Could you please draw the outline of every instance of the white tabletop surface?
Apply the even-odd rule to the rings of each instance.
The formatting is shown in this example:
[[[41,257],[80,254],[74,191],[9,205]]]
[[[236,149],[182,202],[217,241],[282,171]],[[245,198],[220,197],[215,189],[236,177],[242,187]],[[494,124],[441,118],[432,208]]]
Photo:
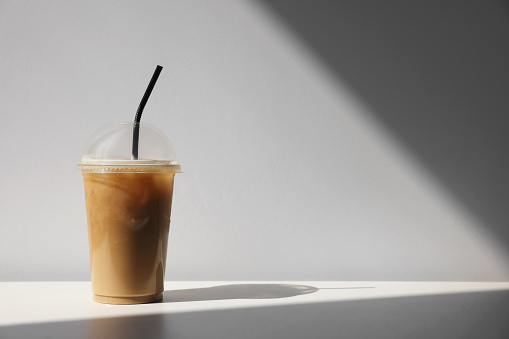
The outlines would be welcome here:
[[[509,282],[359,282],[337,281],[261,282],[210,281],[206,282],[166,282],[163,302],[138,305],[106,305],[93,302],[90,282],[0,282],[0,338],[239,338],[509,338]]]

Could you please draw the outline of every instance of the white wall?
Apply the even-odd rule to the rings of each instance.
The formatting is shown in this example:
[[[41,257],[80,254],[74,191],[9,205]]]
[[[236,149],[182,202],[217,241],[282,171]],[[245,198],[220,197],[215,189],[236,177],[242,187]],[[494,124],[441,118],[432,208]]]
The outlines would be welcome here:
[[[131,120],[156,64],[165,66],[142,119],[162,128],[173,142],[184,173],[177,177],[170,237],[167,279],[184,280],[505,280],[509,279],[509,253],[474,215],[449,193],[402,144],[379,124],[365,104],[328,70],[285,24],[259,3],[238,1],[117,1],[3,1],[0,5],[0,95],[3,114],[0,167],[0,280],[89,280],[87,232],[82,178],[76,167],[84,143],[97,128],[112,121]]]

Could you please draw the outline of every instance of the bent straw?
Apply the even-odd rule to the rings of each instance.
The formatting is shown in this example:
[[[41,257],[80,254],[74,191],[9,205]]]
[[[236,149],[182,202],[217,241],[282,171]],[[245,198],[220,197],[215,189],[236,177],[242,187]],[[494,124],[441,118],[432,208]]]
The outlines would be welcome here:
[[[158,64],[146,90],[136,113],[133,128],[133,132],[132,155],[132,159],[137,161],[138,157],[139,132],[140,122],[143,110],[153,89],[161,71],[163,67]]]

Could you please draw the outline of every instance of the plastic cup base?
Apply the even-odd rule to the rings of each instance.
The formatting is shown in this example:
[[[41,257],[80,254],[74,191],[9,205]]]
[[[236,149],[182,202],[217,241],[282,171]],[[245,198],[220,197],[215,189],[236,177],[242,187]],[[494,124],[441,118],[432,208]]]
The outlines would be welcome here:
[[[142,296],[136,296],[128,297],[130,296],[122,297],[117,297],[97,295],[95,293],[93,296],[93,300],[99,303],[108,304],[124,305],[131,304],[139,304],[155,302],[161,301],[163,298],[163,292],[158,294]]]

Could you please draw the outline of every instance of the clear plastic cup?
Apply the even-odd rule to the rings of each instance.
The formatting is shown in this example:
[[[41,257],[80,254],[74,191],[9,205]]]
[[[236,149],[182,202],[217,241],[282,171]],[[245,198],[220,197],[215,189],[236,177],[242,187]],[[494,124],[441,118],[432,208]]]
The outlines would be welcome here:
[[[131,304],[152,302],[161,300],[164,287],[164,279],[174,180],[175,173],[182,171],[176,161],[175,151],[170,141],[158,128],[145,123],[140,123],[138,160],[131,160],[131,153],[133,126],[132,121],[107,125],[95,133],[86,145],[79,167],[82,171],[84,181],[89,241],[92,287],[95,301],[112,304]]]

